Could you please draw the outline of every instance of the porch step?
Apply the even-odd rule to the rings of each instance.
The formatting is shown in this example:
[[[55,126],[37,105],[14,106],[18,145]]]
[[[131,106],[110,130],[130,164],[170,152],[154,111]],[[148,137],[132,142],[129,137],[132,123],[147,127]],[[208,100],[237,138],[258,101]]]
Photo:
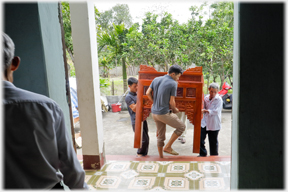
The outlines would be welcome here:
[[[231,157],[229,156],[209,156],[205,157],[189,156],[178,156],[168,155],[164,155],[164,158],[159,158],[159,156],[149,155],[142,157],[136,157],[136,155],[106,155],[106,161],[116,160],[117,161],[230,161]]]
[[[159,158],[159,156],[153,155],[148,155],[144,157],[136,157],[136,155],[106,155],[106,161],[230,161],[232,157],[228,156],[209,156],[205,157],[189,156],[180,156],[164,155],[164,158]],[[83,160],[83,156],[81,155],[77,155],[78,159],[79,160]]]

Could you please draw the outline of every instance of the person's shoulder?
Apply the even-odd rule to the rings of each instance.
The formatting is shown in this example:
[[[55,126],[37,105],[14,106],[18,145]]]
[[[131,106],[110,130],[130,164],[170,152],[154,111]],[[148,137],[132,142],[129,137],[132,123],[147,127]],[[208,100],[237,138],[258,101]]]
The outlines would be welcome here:
[[[55,101],[48,97],[47,96],[36,93],[23,89],[16,87],[12,87],[5,89],[5,96],[4,101],[6,104],[13,103],[33,103],[50,104],[59,107],[57,103]]]
[[[150,85],[150,86],[153,90],[154,86],[155,86],[160,83],[162,78],[164,77],[162,76],[158,76],[160,77],[155,77],[152,81]]]
[[[177,86],[179,84],[174,80],[170,81],[173,82],[174,86]]]
[[[129,92],[125,97],[125,101],[129,101],[132,97],[132,96]]]
[[[222,99],[220,95],[218,93],[215,97],[215,100],[219,100],[220,101],[221,100],[222,102]]]
[[[166,75],[162,77],[166,79],[164,80],[169,83],[171,83],[177,85],[177,83],[173,78],[168,75]]]
[[[206,96],[205,94],[204,101],[208,101],[210,96],[208,93]]]
[[[152,80],[155,82],[160,80],[165,76],[158,76],[160,77],[156,77]]]
[[[126,95],[125,97],[127,98],[132,97],[131,92],[130,94],[130,90]]]

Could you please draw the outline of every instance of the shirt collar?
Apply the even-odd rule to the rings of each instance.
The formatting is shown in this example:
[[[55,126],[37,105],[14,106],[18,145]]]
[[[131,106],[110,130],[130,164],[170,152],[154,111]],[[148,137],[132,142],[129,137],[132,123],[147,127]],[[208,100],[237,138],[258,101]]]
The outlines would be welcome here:
[[[9,87],[7,86],[15,87],[15,85],[9,81],[3,80],[2,79],[2,84],[3,82],[4,86]]]
[[[210,94],[208,97],[210,102],[211,101],[212,101],[219,97],[219,96],[218,92],[215,96],[215,97],[210,100]]]
[[[171,79],[174,80],[170,75],[165,75],[166,77]]]
[[[138,94],[130,91],[129,90],[129,94],[134,95],[132,96],[136,96]]]

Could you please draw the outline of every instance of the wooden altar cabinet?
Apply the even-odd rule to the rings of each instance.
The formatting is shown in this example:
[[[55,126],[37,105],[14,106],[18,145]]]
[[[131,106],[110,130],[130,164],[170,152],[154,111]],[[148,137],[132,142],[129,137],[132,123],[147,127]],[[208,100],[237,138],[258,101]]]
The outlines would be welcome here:
[[[201,122],[202,115],[201,114],[203,95],[203,87],[204,83],[202,71],[202,67],[196,67],[194,68],[190,68],[183,72],[178,82],[177,95],[175,99],[176,103],[176,107],[182,112],[184,112],[189,120],[194,126],[193,153],[199,153],[200,151]],[[139,73],[138,82],[137,101],[136,108],[135,134],[134,139],[134,148],[141,148],[142,142],[142,121],[146,120],[149,115],[151,111],[151,107],[152,103],[148,98],[146,92],[154,78],[157,77],[162,76],[167,74],[167,72],[158,72],[152,67],[145,65],[140,65],[140,69]]]

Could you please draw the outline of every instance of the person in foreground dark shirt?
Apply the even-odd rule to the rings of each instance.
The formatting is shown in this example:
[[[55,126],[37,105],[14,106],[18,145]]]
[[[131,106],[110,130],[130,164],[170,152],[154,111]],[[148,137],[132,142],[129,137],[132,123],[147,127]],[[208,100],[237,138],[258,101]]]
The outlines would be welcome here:
[[[3,69],[2,80],[4,95],[3,101],[4,115],[4,173],[3,177],[4,181],[4,189],[63,189],[62,182],[71,189],[89,189],[84,180],[85,178],[85,173],[78,160],[65,125],[63,112],[55,101],[45,96],[21,89],[13,85],[13,73],[18,69],[20,62],[20,57],[14,57],[14,51],[15,47],[13,41],[7,34],[2,33],[3,53]]]

